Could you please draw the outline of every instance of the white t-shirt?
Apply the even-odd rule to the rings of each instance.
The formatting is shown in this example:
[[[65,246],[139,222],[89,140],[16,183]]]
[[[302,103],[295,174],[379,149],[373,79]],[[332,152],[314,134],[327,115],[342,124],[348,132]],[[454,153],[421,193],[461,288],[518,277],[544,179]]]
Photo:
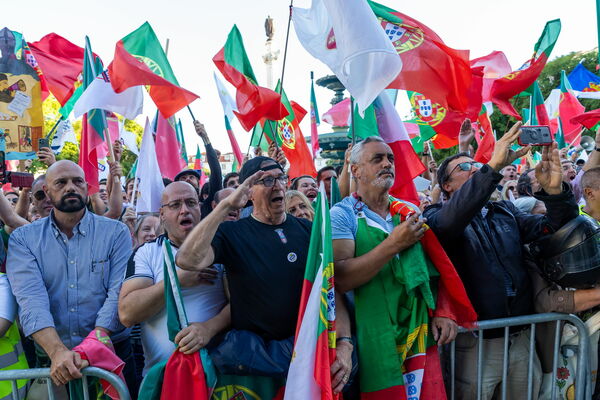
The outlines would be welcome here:
[[[17,310],[17,306],[16,301],[12,293],[9,281],[5,273],[0,273],[0,317],[9,321],[14,322],[15,315]]]
[[[223,284],[223,268],[218,266],[218,277],[213,285],[204,284],[189,288],[181,288],[187,316],[189,322],[204,322],[212,318],[220,312],[227,302]],[[161,361],[168,359],[175,349],[175,345],[168,338],[166,309],[163,308],[160,312],[140,324],[141,328],[141,338],[144,352],[145,364],[143,374],[145,375],[152,366]],[[164,235],[154,241],[143,245],[138,249],[134,257],[135,273],[127,279],[139,278],[143,277],[152,279],[154,283],[163,281],[164,260],[162,247]],[[177,250],[173,245],[173,253],[176,254]]]

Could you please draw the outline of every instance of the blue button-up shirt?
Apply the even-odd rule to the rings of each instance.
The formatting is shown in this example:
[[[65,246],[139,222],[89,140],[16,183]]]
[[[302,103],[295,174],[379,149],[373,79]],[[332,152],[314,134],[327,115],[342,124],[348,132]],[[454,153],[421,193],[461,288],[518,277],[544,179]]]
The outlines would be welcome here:
[[[73,230],[73,236],[69,238],[58,229],[52,214],[31,224],[16,229],[10,237],[7,264],[7,274],[19,307],[19,315],[24,334],[28,336],[46,327],[54,327],[65,346],[72,348],[77,345],[97,326],[110,330],[113,343],[123,340],[128,333],[118,319],[118,296],[125,274],[127,262],[131,254],[131,238],[127,228],[123,223],[87,212]]]

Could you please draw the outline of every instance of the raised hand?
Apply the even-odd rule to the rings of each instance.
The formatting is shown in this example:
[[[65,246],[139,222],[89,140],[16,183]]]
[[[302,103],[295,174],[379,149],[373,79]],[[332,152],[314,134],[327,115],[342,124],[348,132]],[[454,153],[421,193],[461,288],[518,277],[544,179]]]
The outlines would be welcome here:
[[[506,166],[511,164],[515,160],[524,156],[530,151],[531,146],[525,146],[516,151],[512,150],[511,146],[517,139],[521,131],[522,122],[517,122],[495,144],[492,156],[488,164],[491,167],[496,171],[499,171]]]
[[[246,179],[244,181],[234,192],[223,201],[227,205],[230,210],[237,210],[243,208],[247,203],[250,196],[251,187],[264,175],[264,171],[259,171],[254,174]]]
[[[552,142],[551,146],[544,146],[542,150],[542,159],[535,168],[535,176],[539,183],[546,193],[553,195],[554,194],[560,194],[562,191],[562,181],[563,177],[560,157],[556,142]]]
[[[459,147],[460,151],[468,151],[469,146],[474,138],[475,132],[472,127],[471,120],[467,118],[463,122],[460,129],[459,134]]]

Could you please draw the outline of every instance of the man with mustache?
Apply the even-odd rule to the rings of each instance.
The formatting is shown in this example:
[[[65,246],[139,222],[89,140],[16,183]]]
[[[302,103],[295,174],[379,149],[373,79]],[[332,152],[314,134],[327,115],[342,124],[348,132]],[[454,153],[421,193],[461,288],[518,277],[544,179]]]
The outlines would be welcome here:
[[[19,317],[25,336],[33,336],[38,352],[38,367],[50,366],[52,379],[57,386],[81,377],[80,370],[84,365],[80,356],[71,350],[93,331],[109,334],[117,354],[125,363],[124,375],[129,385],[134,381],[129,333],[119,321],[117,314],[118,297],[131,249],[131,241],[128,229],[123,223],[94,214],[86,209],[85,205],[88,199],[88,186],[82,169],[72,161],[63,160],[54,164],[48,169],[43,189],[54,208],[48,217],[16,229],[10,237],[7,265],[7,274],[19,307]]]
[[[426,230],[425,219],[421,218],[418,207],[395,199],[388,194],[394,182],[394,155],[390,147],[379,137],[371,136],[353,146],[349,159],[352,176],[356,184],[356,192],[331,208],[331,220],[336,279],[336,289],[342,292],[352,291],[354,296],[361,393],[363,397],[384,398],[417,398],[420,391],[422,399],[439,398],[444,384],[431,378],[439,367],[438,361],[432,361],[437,354],[434,341],[441,345],[451,342],[457,334],[457,323],[439,313],[436,306],[437,280],[439,275],[419,243]],[[435,392],[421,388],[423,366],[415,369],[415,359],[423,360],[426,376],[431,372],[427,387],[442,389]],[[410,215],[403,222],[395,205],[408,209]]]

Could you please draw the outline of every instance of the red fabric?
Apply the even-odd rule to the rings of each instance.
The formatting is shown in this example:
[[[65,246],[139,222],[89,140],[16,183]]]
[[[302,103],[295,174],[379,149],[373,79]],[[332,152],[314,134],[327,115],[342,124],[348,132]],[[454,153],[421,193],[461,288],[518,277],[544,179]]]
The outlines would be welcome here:
[[[402,20],[402,27],[408,31],[403,35],[408,38],[423,38],[422,42],[415,47],[401,54],[403,64],[400,73],[388,87],[419,92],[427,96],[444,107],[463,112],[467,110],[468,106],[467,93],[471,84],[471,68],[469,62],[469,50],[456,50],[446,46],[438,35],[422,23],[400,12],[391,12]],[[382,21],[384,27],[387,21]]]
[[[111,372],[119,376],[125,382],[122,372],[125,364],[115,353],[110,337],[102,331],[94,330],[77,346],[72,350],[80,354],[81,358],[87,360],[91,366],[100,368]],[[107,381],[99,380],[102,386],[105,394],[109,396],[111,399],[116,400],[120,398],[118,392]]]
[[[512,71],[511,67],[504,53],[500,51],[493,51],[493,52],[485,56],[471,60],[470,63],[471,67],[484,67],[483,83],[482,88],[482,101],[487,102],[491,101],[491,91],[494,81]]]
[[[294,142],[288,141],[283,141],[281,147],[290,165],[288,173],[290,179],[304,175],[309,175],[316,177],[317,173],[310,150],[305,140],[300,128],[300,123],[307,113],[305,109],[295,102],[291,100],[290,104],[294,113],[294,119],[292,122],[292,127],[294,131]]]
[[[437,135],[432,138],[432,142],[434,146],[435,149],[444,149],[453,147],[457,145],[458,145],[458,139],[456,138],[449,138],[445,136],[441,135]]]
[[[156,137],[155,141],[156,149],[156,155],[162,176],[172,180],[183,169],[187,166],[186,162],[180,157],[180,153],[181,149],[177,137],[174,118],[165,119],[161,114],[157,115]]]
[[[233,132],[231,129],[227,129],[227,132],[233,152],[238,163],[238,168],[240,168],[243,163],[243,155]]]
[[[388,388],[374,392],[361,392],[361,400],[407,400],[405,387],[403,385],[399,385]]]
[[[538,125],[545,125],[549,126],[550,122],[548,114],[544,103],[540,104],[535,107],[538,121]]]
[[[162,115],[166,118],[172,117],[175,113],[195,100],[200,97],[195,94],[170,82],[153,72],[144,62],[140,61],[130,54],[124,47],[122,41],[118,41],[115,50],[114,58],[108,68],[112,86],[116,93],[120,93],[132,86],[146,85],[150,85],[149,94]]]
[[[311,103],[311,111],[310,109],[311,115],[311,143],[313,159],[315,159],[320,148],[319,146],[318,131],[315,112],[313,105]]]
[[[577,147],[580,143],[582,127],[579,123],[574,123],[570,120],[585,111],[585,107],[581,105],[575,96],[569,91],[563,93],[562,91],[559,106],[559,113],[563,131],[565,142]]]
[[[547,57],[544,52],[536,61],[531,60],[531,65],[526,68],[512,72],[494,81],[490,95],[491,99],[498,107],[500,111],[504,114],[512,116],[521,121],[522,117],[515,109],[510,102],[511,98],[529,88],[539,76],[543,69],[547,61]]]
[[[443,400],[447,398],[445,388],[437,345],[427,348],[425,359],[426,359],[425,363],[426,367],[424,373],[420,399],[425,400]]]
[[[483,132],[483,136],[478,142],[478,148],[474,156],[474,160],[479,162],[486,163],[491,159],[495,145],[495,139],[492,128],[490,119],[487,113],[484,109],[478,117],[477,121],[481,132]]]
[[[213,57],[213,61],[224,77],[229,82],[237,89],[236,94],[236,103],[239,110],[234,112],[243,128],[247,131],[252,130],[257,123],[263,118],[269,120],[277,121],[282,119],[288,115],[288,111],[281,102],[281,96],[275,92],[269,89],[255,85],[243,74],[225,61],[224,50],[223,48]]]
[[[209,400],[209,389],[206,383],[203,366],[198,352],[188,355],[176,350],[170,357],[166,365],[163,380],[161,395],[161,400],[179,400],[184,399]]]
[[[89,185],[87,194],[92,195],[98,192],[99,188],[98,173],[98,148],[101,147],[104,142],[99,134],[92,125],[87,122],[87,114],[84,114],[82,122],[82,127],[79,158],[78,164],[83,169],[86,181]]]
[[[465,288],[452,263],[435,235],[431,229],[427,228],[423,237],[420,241],[425,252],[440,274],[440,281],[438,289],[438,300],[434,316],[443,316],[451,319],[461,326],[468,326],[474,324],[477,320],[477,315],[467,295]],[[390,210],[392,215],[399,214],[403,222],[414,210],[401,201],[396,201],[391,204]]]
[[[394,184],[390,190],[390,194],[394,197],[404,199],[418,205],[420,203],[414,183],[413,179],[425,171],[425,167],[418,156],[415,152],[410,141],[405,140],[402,140],[391,143],[387,143],[394,153],[394,159],[395,177]]]
[[[592,129],[600,120],[600,109],[596,109],[591,111],[579,114],[571,117],[570,122],[574,124],[580,124],[588,129]]]
[[[339,394],[333,394],[331,370],[331,366],[335,360],[336,356],[336,352],[335,348],[330,348],[328,340],[328,332],[326,327],[317,339],[315,354],[315,362],[314,373],[315,381],[321,390],[321,400],[336,400],[340,398]]]
[[[37,42],[32,42],[28,44],[45,78],[49,90],[54,95],[61,105],[64,105],[72,95],[75,89],[74,84],[82,72],[83,67],[84,49],[72,43],[66,39],[54,33],[49,33]]]

